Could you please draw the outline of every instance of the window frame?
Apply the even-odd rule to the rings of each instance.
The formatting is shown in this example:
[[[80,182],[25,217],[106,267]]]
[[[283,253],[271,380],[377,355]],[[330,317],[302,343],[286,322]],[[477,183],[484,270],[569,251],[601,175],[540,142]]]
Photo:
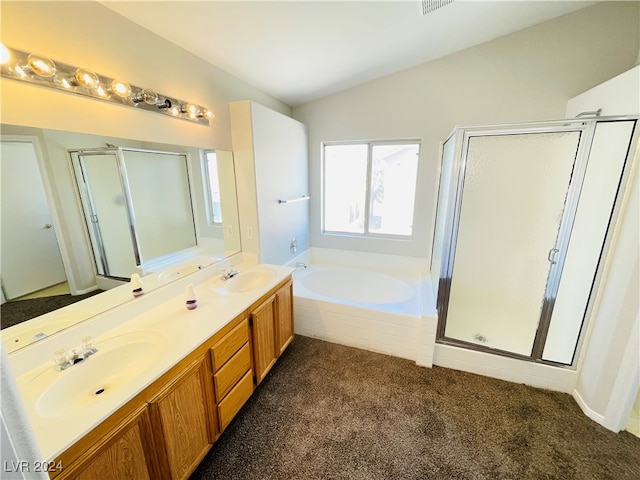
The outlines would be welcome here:
[[[321,203],[320,208],[321,212],[321,234],[332,236],[362,238],[384,239],[404,241],[410,241],[415,239],[416,203],[417,198],[420,157],[422,150],[421,140],[416,138],[407,138],[409,139],[377,140],[337,141],[325,141],[321,142]],[[411,235],[373,233],[369,231],[372,199],[371,196],[371,180],[373,157],[373,147],[380,145],[407,145],[414,144],[418,146],[418,163],[416,167],[415,185],[411,231]],[[328,230],[325,227],[326,170],[325,153],[325,146],[339,146],[342,145],[367,145],[367,157],[365,203],[364,222],[364,233],[359,233]]]
[[[211,192],[210,178],[208,154],[212,153],[216,155],[216,163],[217,161],[217,153],[215,149],[207,149],[202,151],[202,166],[203,180],[206,202],[206,216],[208,227],[223,227],[224,217],[221,222],[214,221],[214,215],[213,200]],[[220,188],[219,184],[217,188]]]

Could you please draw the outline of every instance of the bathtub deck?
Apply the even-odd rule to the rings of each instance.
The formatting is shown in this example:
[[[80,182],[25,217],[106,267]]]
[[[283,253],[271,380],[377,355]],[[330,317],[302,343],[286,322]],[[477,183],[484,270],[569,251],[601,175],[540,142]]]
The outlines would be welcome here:
[[[290,262],[293,268],[299,261],[309,267],[296,269],[293,275],[295,333],[335,343],[411,360],[422,366],[431,367],[433,363],[437,325],[437,317],[430,275],[426,268],[428,259],[334,249],[311,247]],[[320,275],[313,281],[302,282],[305,273],[314,269],[336,269],[336,278]],[[398,282],[405,283],[413,291],[413,295],[403,295],[404,289]],[[357,269],[361,274],[349,275],[348,269]],[[343,290],[352,299],[338,298]],[[305,288],[304,282],[312,289],[319,285],[318,292]],[[330,282],[330,287],[326,288],[319,279]],[[384,276],[391,277],[387,287],[384,283]]]

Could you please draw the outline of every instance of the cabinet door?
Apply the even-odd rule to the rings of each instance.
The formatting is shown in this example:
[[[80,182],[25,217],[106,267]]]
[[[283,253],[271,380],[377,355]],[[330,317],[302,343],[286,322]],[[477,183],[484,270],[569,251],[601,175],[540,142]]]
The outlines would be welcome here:
[[[266,375],[276,361],[277,356],[275,340],[275,295],[273,295],[251,312],[250,316],[252,328],[252,337],[256,383],[258,385]]]
[[[150,409],[153,427],[156,432],[156,437],[164,439],[163,445],[159,445],[161,465],[169,472],[170,479],[187,478],[210,449],[215,435],[212,418],[212,391],[211,377],[204,357],[192,364],[159,392],[150,403]]]
[[[140,480],[161,478],[162,472],[158,469],[152,432],[146,405],[126,421],[113,429],[111,433],[105,436],[103,440],[88,450],[84,456],[74,463],[72,467],[63,472],[58,478],[72,478],[82,480],[123,479],[140,479]]]
[[[293,304],[292,281],[290,281],[276,292],[276,319],[275,323],[276,329],[276,352],[278,356],[286,349],[293,339],[294,334],[293,315]]]

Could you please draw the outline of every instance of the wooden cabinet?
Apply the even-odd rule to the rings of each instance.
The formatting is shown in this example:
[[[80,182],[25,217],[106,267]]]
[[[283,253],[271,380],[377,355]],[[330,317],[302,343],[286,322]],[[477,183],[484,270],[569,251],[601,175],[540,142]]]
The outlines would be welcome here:
[[[288,346],[294,338],[293,307],[293,301],[292,282],[290,279],[286,284],[279,288],[276,294],[276,318],[275,329],[276,351],[279,356]]]
[[[256,385],[259,384],[273,366],[280,352],[276,352],[275,335],[275,326],[276,310],[275,295],[271,295],[261,304],[251,311],[250,316],[252,332],[252,342],[254,362]]]
[[[136,412],[118,425],[113,426],[110,432],[84,452],[69,468],[65,467],[63,471],[57,478],[72,478],[81,480],[125,479],[153,480],[162,476],[155,453],[154,437],[146,405],[142,405]]]
[[[211,383],[205,357],[198,359],[181,374],[171,381],[154,397],[149,402],[150,415],[155,436],[160,439],[158,446],[161,465],[171,479],[180,479],[188,477],[206,454],[213,443],[215,435],[211,419]]]
[[[251,311],[250,316],[251,321],[254,363],[256,385],[260,383],[275,363],[277,359],[284,351],[294,338],[293,313],[292,281],[290,280],[282,285],[269,297]]]
[[[249,339],[249,321],[245,318],[241,323],[215,344],[211,350],[212,363],[214,367],[214,386],[220,432],[224,430],[252,394],[254,386],[250,344]]]
[[[290,277],[270,291],[189,354],[55,459],[64,466],[63,471],[51,472],[51,477],[57,480],[76,479],[90,480],[95,479],[186,479],[192,473],[218,437],[243,406],[293,338],[292,290]]]

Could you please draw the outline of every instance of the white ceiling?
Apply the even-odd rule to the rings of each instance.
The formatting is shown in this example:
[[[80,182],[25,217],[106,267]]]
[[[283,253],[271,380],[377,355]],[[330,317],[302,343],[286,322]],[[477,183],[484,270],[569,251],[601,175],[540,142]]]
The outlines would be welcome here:
[[[425,16],[421,15],[421,0],[370,1],[209,1],[152,1],[100,2],[112,10],[291,106],[299,105],[338,91],[417,65],[597,3],[593,1],[533,0],[488,1],[457,0]]]

